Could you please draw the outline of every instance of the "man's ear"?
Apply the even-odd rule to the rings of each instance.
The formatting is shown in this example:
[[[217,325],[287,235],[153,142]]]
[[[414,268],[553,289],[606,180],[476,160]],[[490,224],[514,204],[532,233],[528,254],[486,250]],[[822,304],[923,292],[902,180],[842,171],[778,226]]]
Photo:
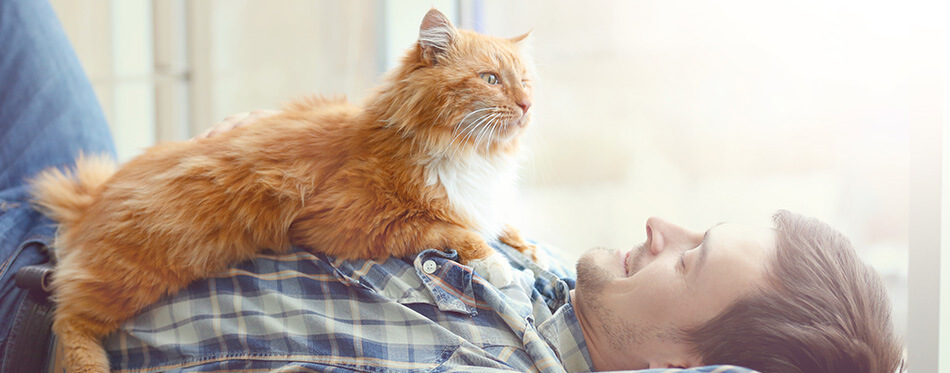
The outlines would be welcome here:
[[[704,364],[697,362],[690,363],[684,360],[670,360],[665,363],[648,363],[648,369],[687,369],[691,368],[700,367],[704,365]]]
[[[686,369],[698,367],[705,365],[699,357],[693,356],[688,356],[684,358],[671,360],[668,366],[681,368]]]
[[[433,66],[436,62],[437,56],[446,51],[456,38],[456,30],[450,21],[444,14],[433,8],[425,16],[420,27],[419,40],[419,44],[422,50],[422,59]]]
[[[704,366],[703,359],[684,345],[678,343],[668,346],[665,355],[649,361],[649,369],[659,369],[676,368],[685,369]]]

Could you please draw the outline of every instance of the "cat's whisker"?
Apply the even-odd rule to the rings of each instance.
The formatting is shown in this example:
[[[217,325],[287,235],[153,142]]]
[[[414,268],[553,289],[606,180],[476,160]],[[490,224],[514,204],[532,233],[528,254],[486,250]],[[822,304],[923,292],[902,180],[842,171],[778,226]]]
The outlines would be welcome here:
[[[450,150],[454,151],[451,158],[456,158],[458,151],[461,147],[462,143],[457,146],[453,146],[456,140],[460,138],[464,139],[465,137],[461,131],[454,136],[452,140],[439,156],[445,157],[443,156]]]
[[[491,118],[495,113],[488,113],[481,116],[478,120],[473,122],[472,125],[466,127],[467,131],[467,134],[471,134],[483,128],[485,123],[491,120]]]
[[[471,131],[470,128],[477,127],[479,122],[486,116],[484,115],[480,116],[474,120],[467,123],[464,128],[462,126],[466,119],[471,116],[481,111],[489,109],[487,108],[474,111],[470,113],[460,120],[458,125],[456,125],[455,136],[452,140],[454,141],[464,134]]]
[[[520,116],[514,113],[510,112],[506,112],[500,116],[496,122],[492,124],[493,126],[493,131],[497,129],[500,131],[503,127],[519,125],[516,122]],[[505,135],[509,137],[512,136],[509,132],[509,134]]]
[[[492,107],[488,107],[486,108],[478,109],[473,111],[469,113],[460,120],[456,126],[456,129],[460,128],[470,116],[486,110],[491,110],[494,108]]]
[[[489,151],[493,142],[494,138],[494,133],[498,123],[498,119],[502,116],[497,116],[489,122],[488,129],[488,135],[485,142],[486,147],[486,151]]]
[[[476,146],[479,144],[483,134],[485,126],[480,123],[488,122],[493,114],[481,118],[483,119],[479,121],[480,125],[474,128],[473,129],[472,134],[474,135],[473,140]]]
[[[478,127],[481,122],[485,119],[486,115],[482,115],[482,116],[473,121],[468,123],[464,128],[457,129],[456,133],[451,142],[447,145],[443,151],[439,156],[442,157],[452,148],[456,140],[460,138],[464,140],[464,139],[468,137],[474,129]],[[461,127],[462,123],[470,116],[479,112],[492,109],[493,108],[484,108],[472,112],[467,115],[461,120],[457,126],[457,128]],[[457,150],[453,155],[457,154]]]
[[[479,117],[479,118],[470,122],[466,125],[466,120],[471,116],[486,110],[493,110],[492,106],[487,108],[484,108],[475,110],[471,112],[466,115],[456,124],[455,129],[456,134],[446,149],[447,150],[461,134],[466,132],[470,128],[478,123],[483,117]],[[465,128],[461,127],[465,124]]]
[[[464,138],[470,136],[474,132],[480,128],[482,124],[490,114],[487,114],[480,117],[476,120],[470,123],[460,132],[465,134]]]
[[[491,119],[494,114],[489,113],[480,117],[476,120],[471,123],[460,133],[465,135],[461,137],[463,140],[467,138],[471,138],[475,135],[473,141],[476,145],[479,141],[480,135],[480,130],[484,127],[484,123],[491,120]],[[461,143],[460,146],[456,147],[456,151],[453,156],[457,155],[457,153],[461,148]],[[479,133],[479,135],[474,134]]]
[[[489,139],[492,140],[494,139],[494,134],[495,130],[502,126],[507,125],[508,121],[509,121],[511,116],[506,113],[503,115],[501,115],[497,118],[491,124],[491,131]],[[489,146],[486,150],[490,150]],[[491,141],[488,143],[490,144],[493,142]]]
[[[474,141],[476,145],[482,143],[482,139],[488,135],[488,132],[491,128],[490,124],[501,114],[499,113],[495,113],[487,116],[487,123],[490,125],[483,125],[479,127],[479,133],[476,137]],[[490,136],[486,139],[490,141]],[[488,141],[486,141],[486,143],[491,143]]]

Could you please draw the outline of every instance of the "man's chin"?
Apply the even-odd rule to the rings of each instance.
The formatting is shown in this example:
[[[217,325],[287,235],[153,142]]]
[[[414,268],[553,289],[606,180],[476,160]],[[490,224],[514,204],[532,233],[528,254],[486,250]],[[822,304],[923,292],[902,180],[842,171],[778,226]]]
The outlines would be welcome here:
[[[596,248],[590,250],[582,255],[579,259],[576,266],[577,280],[577,288],[580,292],[590,294],[599,293],[603,288],[607,284],[613,280],[621,278],[620,272],[622,269],[621,264],[618,264],[618,251],[605,248]]]

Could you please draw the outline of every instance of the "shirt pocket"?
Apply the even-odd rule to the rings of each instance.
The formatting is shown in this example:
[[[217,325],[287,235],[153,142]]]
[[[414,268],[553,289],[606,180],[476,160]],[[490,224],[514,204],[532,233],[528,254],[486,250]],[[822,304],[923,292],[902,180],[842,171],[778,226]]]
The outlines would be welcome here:
[[[485,307],[475,297],[472,285],[472,269],[455,261],[457,254],[453,251],[444,252],[439,250],[429,249],[416,256],[411,263],[402,259],[391,258],[383,262],[367,260],[355,260],[345,261],[331,258],[330,263],[336,270],[336,275],[351,284],[369,289],[388,299],[404,305],[424,304],[433,306],[444,312],[467,315],[476,315],[478,306]]]

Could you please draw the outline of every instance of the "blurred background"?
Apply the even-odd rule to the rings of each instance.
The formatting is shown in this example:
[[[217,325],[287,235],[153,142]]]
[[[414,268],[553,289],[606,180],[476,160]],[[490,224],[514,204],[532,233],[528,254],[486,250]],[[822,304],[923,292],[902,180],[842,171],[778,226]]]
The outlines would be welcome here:
[[[914,123],[939,123],[942,118],[944,80],[940,13],[917,2],[813,0],[658,1],[486,1],[135,0],[52,0],[97,92],[125,161],[157,142],[186,139],[233,113],[277,107],[286,100],[309,93],[344,94],[358,103],[415,40],[422,16],[433,5],[449,15],[457,26],[507,38],[531,31],[538,77],[534,116],[519,194],[510,201],[511,221],[531,238],[555,246],[569,262],[591,247],[629,248],[645,240],[644,221],[654,214],[698,231],[722,221],[767,225],[775,210],[788,209],[819,218],[842,230],[888,283],[901,334],[907,329],[911,132]]]

